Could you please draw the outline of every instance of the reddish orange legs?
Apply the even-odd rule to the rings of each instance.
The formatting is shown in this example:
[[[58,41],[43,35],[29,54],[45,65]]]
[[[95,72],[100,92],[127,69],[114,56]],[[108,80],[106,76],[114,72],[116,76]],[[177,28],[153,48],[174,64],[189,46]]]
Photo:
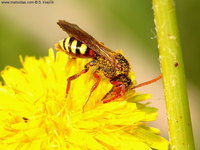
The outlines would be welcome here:
[[[66,94],[66,98],[68,94],[70,89],[71,83],[71,81],[76,79],[81,75],[87,72],[88,71],[90,67],[96,65],[96,62],[95,61],[91,61],[85,65],[85,70],[84,68],[81,72],[74,75],[68,78],[67,81]]]
[[[82,72],[76,74],[72,76],[67,79],[66,95],[66,98],[68,94],[70,89],[71,83],[71,81],[76,79],[81,75],[85,73],[89,70],[89,67],[93,66],[97,63],[94,61],[92,61],[90,62],[85,65],[85,69],[81,71]],[[84,110],[84,108],[88,102],[92,93],[98,86],[101,80],[100,76],[98,75],[98,71],[95,71],[93,74],[93,75],[96,80],[95,84],[93,85],[90,91],[88,98],[87,98],[85,103],[83,107],[83,112]]]
[[[125,86],[123,83],[124,82],[116,81],[112,81],[111,83],[113,84],[113,88],[112,88],[110,93],[103,98],[103,103],[107,103],[116,99],[117,98],[118,98],[124,95],[125,93],[125,89],[126,91]],[[107,99],[105,98],[109,95],[114,96],[112,97]]]
[[[87,72],[88,70],[89,69],[85,69],[81,71],[81,72],[74,75],[68,78],[67,81],[66,93],[66,97],[68,95],[71,84],[71,81],[77,78],[81,75]]]
[[[112,101],[124,95],[127,90],[123,82],[115,81],[110,82],[113,84],[113,87],[109,93],[104,97],[102,101],[104,102],[102,103],[107,103]],[[145,82],[142,83],[137,85],[132,88],[129,89],[133,89],[141,87],[155,82],[162,78],[162,75],[159,75],[159,76],[149,81]]]
[[[89,95],[86,100],[85,105],[84,103],[83,109],[84,111],[84,108],[88,102],[92,93],[98,86],[101,80],[100,76],[98,74],[96,70],[93,74],[93,76],[96,80],[95,84],[93,85],[90,91]]]

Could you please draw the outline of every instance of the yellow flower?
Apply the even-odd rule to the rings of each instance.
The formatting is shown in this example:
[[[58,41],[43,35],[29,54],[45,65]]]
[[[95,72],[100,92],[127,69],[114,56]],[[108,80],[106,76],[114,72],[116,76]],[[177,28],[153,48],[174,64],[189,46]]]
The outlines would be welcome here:
[[[48,56],[43,58],[37,59],[33,57],[20,58],[23,67],[20,69],[8,66],[1,74],[5,83],[0,85],[0,150],[68,150],[143,150],[160,149],[167,150],[168,144],[167,140],[159,136],[159,130],[154,128],[147,127],[146,122],[155,120],[157,113],[157,109],[138,102],[149,98],[149,95],[141,95],[137,94],[133,91],[128,92],[126,97],[121,98],[121,100],[104,104],[100,103],[103,96],[109,91],[112,86],[107,79],[103,77],[101,82],[97,89],[93,92],[89,101],[85,107],[85,111],[83,113],[82,108],[93,84],[95,80],[92,75],[92,69],[87,73],[72,81],[71,87],[67,99],[65,96],[66,82],[66,78],[80,71],[89,60],[81,59],[69,59],[67,55],[61,52],[57,53],[55,58],[53,50],[51,49]],[[133,74],[131,79],[135,80]]]

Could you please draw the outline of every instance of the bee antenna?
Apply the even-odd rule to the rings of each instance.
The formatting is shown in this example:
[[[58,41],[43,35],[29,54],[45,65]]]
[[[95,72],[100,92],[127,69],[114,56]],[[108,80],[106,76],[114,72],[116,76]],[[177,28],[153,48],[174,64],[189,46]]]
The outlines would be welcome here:
[[[147,85],[155,82],[162,78],[162,74],[159,75],[159,76],[151,80],[141,83],[137,85],[130,89],[134,89],[139,88],[143,86],[146,86]]]

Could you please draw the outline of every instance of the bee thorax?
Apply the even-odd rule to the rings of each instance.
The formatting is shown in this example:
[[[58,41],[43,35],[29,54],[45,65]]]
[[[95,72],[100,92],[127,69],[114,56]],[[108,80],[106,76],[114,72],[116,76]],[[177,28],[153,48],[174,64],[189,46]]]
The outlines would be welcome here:
[[[103,72],[105,76],[111,79],[112,79],[118,76],[123,75],[128,76],[129,70],[130,70],[128,61],[127,61],[123,55],[117,53],[115,56],[115,59],[116,63],[121,67],[116,67],[114,63],[109,62],[109,60],[102,58],[104,57],[99,56],[98,55],[96,59],[98,62],[98,67],[99,67],[98,69]]]

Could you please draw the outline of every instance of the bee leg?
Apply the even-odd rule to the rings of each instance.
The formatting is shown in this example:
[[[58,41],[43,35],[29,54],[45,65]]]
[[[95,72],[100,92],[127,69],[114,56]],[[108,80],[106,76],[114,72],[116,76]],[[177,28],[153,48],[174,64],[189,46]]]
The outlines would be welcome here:
[[[89,96],[88,96],[84,105],[83,106],[83,110],[84,112],[84,108],[88,102],[90,98],[92,93],[98,86],[101,80],[100,76],[98,75],[98,71],[95,71],[93,74],[93,76],[96,80],[95,84],[94,84],[90,90]]]
[[[81,75],[87,72],[91,66],[97,65],[96,64],[96,62],[95,61],[91,61],[85,65],[83,70],[80,72],[68,78],[67,80],[66,95],[67,96],[68,95],[71,83],[72,80],[76,79]]]
[[[114,85],[110,92],[104,97],[102,101],[104,102],[102,103],[107,103],[116,99],[117,98],[118,98],[124,95],[125,93],[125,84],[124,86],[123,82],[117,81],[112,81],[111,83]],[[113,97],[106,99],[107,96],[111,96],[109,95],[113,96]]]

